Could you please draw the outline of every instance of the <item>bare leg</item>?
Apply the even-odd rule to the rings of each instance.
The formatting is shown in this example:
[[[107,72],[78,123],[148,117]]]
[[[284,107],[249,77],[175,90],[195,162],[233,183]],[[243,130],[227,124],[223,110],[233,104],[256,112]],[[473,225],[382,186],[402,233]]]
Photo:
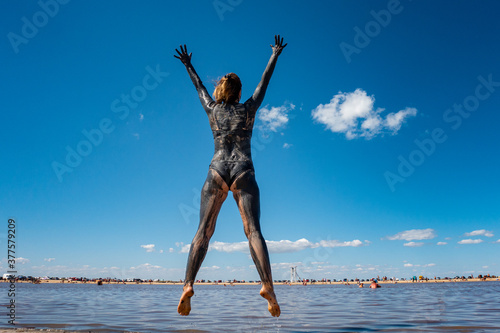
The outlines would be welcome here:
[[[262,287],[260,293],[268,302],[268,309],[272,316],[279,317],[281,312],[274,292],[272,274],[267,247],[263,236],[260,229],[260,198],[259,189],[253,171],[248,171],[237,179],[230,188],[236,201],[243,221],[244,231],[249,241],[250,252],[262,282]]]
[[[214,170],[210,169],[201,193],[200,216],[200,223],[197,232],[192,241],[187,264],[183,292],[178,305],[178,313],[182,315],[189,315],[191,309],[190,298],[194,295],[193,286],[195,279],[207,252],[210,239],[214,233],[216,222],[220,209],[228,194],[228,187],[220,176]]]

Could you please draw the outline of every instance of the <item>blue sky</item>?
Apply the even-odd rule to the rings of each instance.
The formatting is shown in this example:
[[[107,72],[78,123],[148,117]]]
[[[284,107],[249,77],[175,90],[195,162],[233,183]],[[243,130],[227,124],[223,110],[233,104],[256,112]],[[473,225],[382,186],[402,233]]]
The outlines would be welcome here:
[[[242,100],[251,96],[269,59],[275,34],[281,34],[288,44],[280,57],[254,129],[253,158],[261,193],[262,229],[269,246],[275,280],[289,278],[290,266],[297,266],[301,277],[327,278],[428,275],[499,274],[500,227],[498,134],[500,90],[498,3],[410,1],[311,2],[259,1],[64,1],[1,1],[1,111],[2,163],[0,177],[0,215],[6,224],[1,243],[6,244],[7,219],[16,219],[18,268],[21,274],[44,276],[129,277],[183,279],[188,246],[197,228],[199,196],[213,152],[213,139],[206,117],[183,65],[172,56],[178,44],[187,44],[194,66],[210,92],[216,79],[229,72],[238,73],[243,83]],[[211,246],[198,279],[259,279],[246,248],[241,219],[231,195],[223,205]],[[8,267],[3,256],[0,269]]]

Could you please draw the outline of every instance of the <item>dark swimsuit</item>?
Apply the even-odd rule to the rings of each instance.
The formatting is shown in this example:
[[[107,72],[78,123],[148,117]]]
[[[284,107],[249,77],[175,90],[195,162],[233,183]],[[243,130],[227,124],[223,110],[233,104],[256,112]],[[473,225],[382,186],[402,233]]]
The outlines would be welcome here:
[[[251,155],[251,147],[250,145],[252,133],[252,129],[249,125],[248,113],[243,104],[236,104],[231,108],[235,114],[239,110],[240,116],[244,115],[240,121],[243,121],[233,131],[227,127],[234,127],[234,119],[239,117],[223,117],[226,122],[221,124],[217,116],[219,112],[228,114],[222,107],[220,111],[216,105],[213,111],[213,122],[211,121],[213,135],[214,139],[215,151],[214,158],[209,167],[214,170],[222,177],[226,184],[230,187],[236,179],[246,171],[254,171]],[[223,156],[222,160],[218,158],[218,153]],[[253,120],[250,125],[253,127]]]
[[[251,155],[251,140],[253,127],[256,113],[264,98],[266,90],[273,72],[278,56],[273,54],[268,63],[261,80],[254,93],[245,103],[225,104],[218,104],[211,98],[199,77],[191,64],[185,65],[191,79],[196,88],[203,107],[208,115],[214,139],[215,152],[209,168],[217,172],[228,186],[229,188],[239,176],[248,171],[254,171]]]

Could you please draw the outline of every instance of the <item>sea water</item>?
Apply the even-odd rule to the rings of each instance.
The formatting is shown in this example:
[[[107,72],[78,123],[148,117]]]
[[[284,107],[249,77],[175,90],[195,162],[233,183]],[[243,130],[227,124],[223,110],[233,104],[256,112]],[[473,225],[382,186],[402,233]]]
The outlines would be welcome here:
[[[183,288],[179,285],[127,285],[65,284],[18,284],[15,298],[17,327],[110,332],[339,332],[500,332],[500,282],[473,282],[469,283],[439,283],[385,284],[379,289],[359,288],[355,285],[293,285],[275,285],[277,297],[281,307],[281,318],[271,317],[267,310],[267,302],[259,296],[260,286],[195,286],[195,295],[192,299],[192,311],[188,317],[181,316],[175,311]],[[0,316],[0,327],[9,328],[6,305],[9,301],[5,287],[0,300],[5,315]]]

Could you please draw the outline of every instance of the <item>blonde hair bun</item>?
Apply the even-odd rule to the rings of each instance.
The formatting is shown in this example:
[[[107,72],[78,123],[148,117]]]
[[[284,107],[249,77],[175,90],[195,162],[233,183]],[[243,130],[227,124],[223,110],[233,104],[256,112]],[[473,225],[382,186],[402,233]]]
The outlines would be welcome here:
[[[242,86],[240,78],[234,73],[228,73],[221,78],[218,82],[213,94],[217,104],[223,103],[228,104],[233,104],[238,102],[240,92]]]

